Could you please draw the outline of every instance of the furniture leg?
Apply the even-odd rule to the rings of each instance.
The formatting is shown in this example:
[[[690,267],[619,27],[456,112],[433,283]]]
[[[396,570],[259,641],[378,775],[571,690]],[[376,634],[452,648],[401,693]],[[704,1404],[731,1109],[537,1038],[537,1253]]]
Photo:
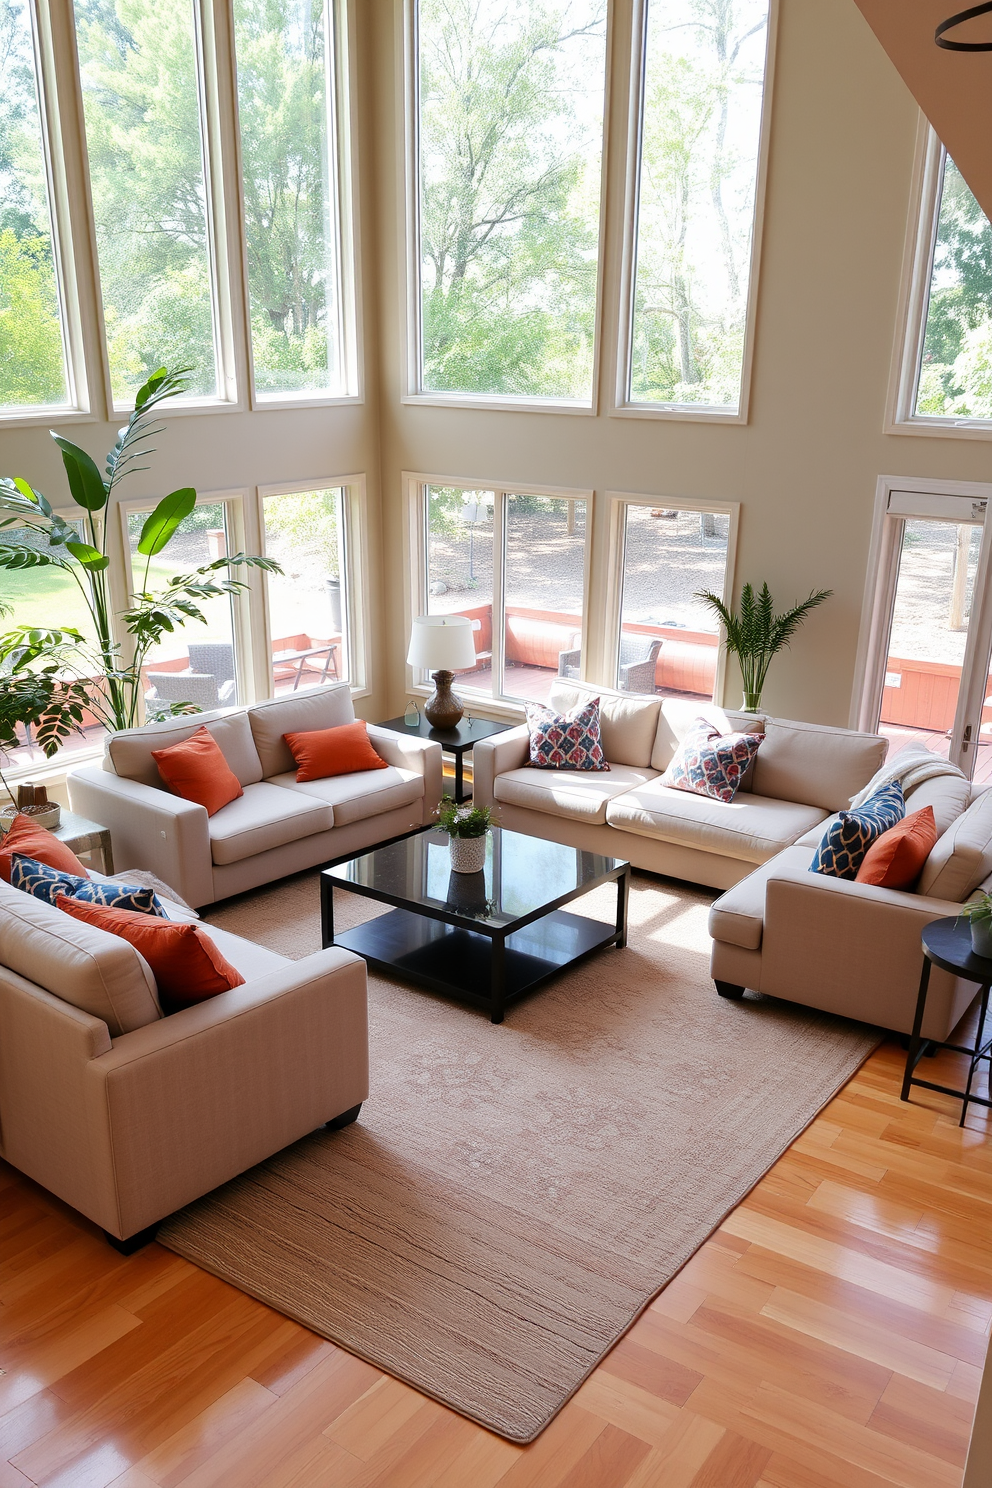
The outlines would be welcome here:
[[[958,1127],[964,1127],[969,1102],[971,1098],[971,1089],[977,1065],[980,1061],[983,1042],[984,1029],[988,1007],[989,995],[989,984],[982,985],[979,1018],[974,1050],[969,1063],[969,1071],[964,1093],[962,1099],[962,1109]]]
[[[131,1256],[155,1239],[158,1227],[157,1223],[122,1240],[106,1231],[103,1232],[108,1243],[119,1253],[125,1256]]]
[[[323,949],[334,945],[333,899],[333,886],[329,875],[321,874],[320,881],[321,944]]]
[[[495,1024],[503,1023],[504,1017],[505,979],[505,937],[498,936],[492,938],[491,987],[490,991],[491,1011],[491,1022]]]
[[[617,908],[616,927],[617,935],[616,944],[619,949],[627,946],[627,928],[630,870],[627,866],[617,879]]]
[[[745,993],[745,987],[716,980],[715,985],[718,995],[723,998],[731,1000],[739,1000],[743,998]]]
[[[340,1130],[356,1121],[362,1108],[362,1102],[325,1123],[325,1128],[332,1131]]]
[[[900,1099],[908,1102],[913,1073],[921,1055],[921,1032],[925,1011],[931,964],[929,958],[924,956],[916,1009]]]
[[[464,770],[463,766],[464,754],[460,749],[455,752],[455,798],[456,804],[462,804],[467,799],[464,789]]]

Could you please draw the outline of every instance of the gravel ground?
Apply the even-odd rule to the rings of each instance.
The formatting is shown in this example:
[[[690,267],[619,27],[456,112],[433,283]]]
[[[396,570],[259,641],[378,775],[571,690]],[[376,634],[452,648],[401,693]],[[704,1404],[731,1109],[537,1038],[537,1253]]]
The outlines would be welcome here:
[[[960,666],[964,653],[967,631],[951,629],[952,586],[959,527],[951,523],[908,520],[901,557],[891,636],[890,654],[900,658],[928,660]],[[969,612],[982,529],[974,526],[970,531],[965,621]]]

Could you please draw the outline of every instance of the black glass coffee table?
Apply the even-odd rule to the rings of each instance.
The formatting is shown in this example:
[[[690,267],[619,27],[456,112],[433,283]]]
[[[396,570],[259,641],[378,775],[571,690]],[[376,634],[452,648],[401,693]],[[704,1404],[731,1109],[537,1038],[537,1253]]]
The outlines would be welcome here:
[[[498,828],[491,830],[485,871],[469,875],[451,872],[447,836],[436,829],[396,841],[326,869],[321,872],[322,944],[341,946],[361,955],[372,967],[486,1009],[494,1023],[503,1022],[504,1008],[567,966],[606,946],[625,946],[630,865],[625,861]],[[335,937],[331,891],[336,887],[393,906],[392,911]],[[617,883],[616,924],[609,924],[567,911],[563,907],[609,880]]]

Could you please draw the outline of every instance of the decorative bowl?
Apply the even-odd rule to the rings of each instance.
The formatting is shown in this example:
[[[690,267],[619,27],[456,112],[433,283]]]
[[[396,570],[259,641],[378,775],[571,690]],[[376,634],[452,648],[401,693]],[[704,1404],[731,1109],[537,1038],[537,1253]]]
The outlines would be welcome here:
[[[29,807],[18,808],[10,806],[0,809],[0,834],[5,833],[10,827],[15,817],[20,814],[26,815],[38,826],[53,831],[59,827],[61,818],[61,805],[56,802],[50,802],[41,808]]]

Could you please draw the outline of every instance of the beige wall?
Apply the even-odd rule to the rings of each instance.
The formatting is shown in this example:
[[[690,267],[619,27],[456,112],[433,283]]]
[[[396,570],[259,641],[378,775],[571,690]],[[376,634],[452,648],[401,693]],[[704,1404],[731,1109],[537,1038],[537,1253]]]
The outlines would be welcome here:
[[[361,0],[356,11],[367,402],[359,406],[169,417],[152,473],[135,479],[133,494],[155,495],[189,482],[204,490],[360,472],[367,473],[372,564],[372,692],[359,711],[379,718],[403,706],[408,619],[402,599],[405,572],[401,472],[406,469],[500,481],[594,488],[593,612],[605,601],[608,489],[742,502],[736,579],[767,580],[779,601],[790,601],[814,587],[833,587],[837,596],[811,618],[792,651],[775,660],[765,698],[770,710],[814,721],[848,722],[876,480],[880,474],[992,480],[992,444],[973,439],[884,435],[882,429],[919,114],[916,105],[852,0],[781,0],[750,418],[748,426],[402,405],[402,0]],[[623,203],[623,147],[626,131],[625,68],[617,65],[611,104],[601,403],[612,385]],[[0,473],[23,474],[51,496],[64,489],[60,460],[44,429],[0,429]],[[113,423],[75,425],[68,433],[98,456],[110,446]],[[621,60],[629,48],[631,0],[614,0],[614,52]],[[735,702],[738,683],[731,673],[726,698]]]
[[[848,722],[876,481],[880,473],[980,480],[992,478],[992,444],[958,439],[885,436],[882,429],[919,115],[916,105],[852,0],[781,0],[750,421],[745,426],[400,405],[402,367],[399,233],[402,192],[398,171],[402,83],[401,0],[369,0],[375,24],[377,149],[382,326],[381,401],[383,513],[390,539],[385,552],[391,703],[400,707],[405,683],[401,657],[408,622],[399,600],[403,576],[401,470],[595,488],[593,604],[603,604],[606,563],[606,489],[728,499],[742,502],[736,581],[766,579],[779,601],[792,601],[814,587],[834,587],[837,597],[813,615],[792,651],[775,660],[764,699],[772,711],[814,721]],[[622,148],[627,120],[624,88],[613,88],[608,200],[607,308],[601,396],[610,388],[622,206]],[[615,0],[614,49],[622,54],[629,45],[631,0]],[[738,683],[731,673],[727,700],[736,702]]]

